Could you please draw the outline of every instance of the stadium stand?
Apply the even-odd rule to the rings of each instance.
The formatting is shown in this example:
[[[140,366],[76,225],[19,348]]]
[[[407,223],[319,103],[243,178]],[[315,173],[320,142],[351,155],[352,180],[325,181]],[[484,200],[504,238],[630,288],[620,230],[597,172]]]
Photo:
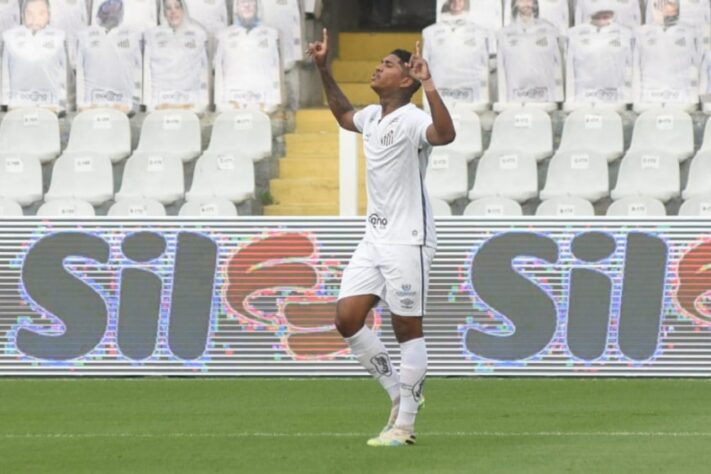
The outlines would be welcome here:
[[[606,215],[614,217],[662,217],[667,215],[666,209],[663,203],[656,199],[651,197],[633,196],[614,201],[607,209]]]
[[[59,122],[56,114],[47,109],[31,107],[10,110],[4,117],[0,125],[0,154],[19,154],[37,157],[43,163],[51,161],[58,156],[61,148]],[[37,137],[43,137],[39,141]]]
[[[463,215],[468,216],[491,217],[514,217],[523,215],[523,211],[520,204],[516,201],[511,199],[499,197],[487,197],[471,201],[464,209]]]
[[[66,199],[58,199],[46,202],[40,206],[37,212],[37,216],[42,217],[69,217],[73,218],[78,217],[91,217],[95,215],[95,211],[92,205],[84,200],[68,198]]]
[[[18,203],[10,199],[0,198],[0,217],[19,217],[24,216],[22,208]]]
[[[609,181],[607,161],[603,155],[592,151],[577,152],[567,151],[558,151],[550,161],[547,172],[547,176],[544,189],[540,192],[540,199],[548,199],[568,196],[584,198],[588,201],[595,202],[609,195]]]
[[[142,197],[156,200],[164,204],[171,204],[182,198],[184,194],[184,171],[180,160],[173,156],[147,152],[137,151],[126,162],[120,190],[116,195],[117,200]]]
[[[191,200],[182,205],[179,212],[179,216],[186,217],[233,217],[238,215],[237,210],[232,202],[226,199],[220,198],[206,198],[208,199]]]
[[[271,123],[267,115],[258,111],[233,111],[219,114],[214,122],[207,151],[214,153],[232,153],[247,157],[256,162],[272,156],[272,136]]]
[[[706,217],[711,216],[711,195],[705,195],[692,198],[684,201],[678,212],[678,216],[689,217]]]
[[[683,111],[656,108],[647,111],[638,116],[634,127],[629,151],[646,151],[659,152],[671,155],[681,162],[692,156],[694,151],[694,137],[692,120],[688,113]]]
[[[608,162],[616,160],[623,154],[624,146],[624,137],[623,124],[620,115],[613,111],[596,108],[576,110],[568,115],[565,119],[558,152],[582,152],[593,151],[604,156]]]
[[[185,196],[188,201],[217,197],[226,199],[234,203],[239,203],[255,196],[255,187],[254,164],[248,156],[213,152],[207,151],[197,160],[193,176],[192,186]]]
[[[468,195],[471,200],[487,197],[502,197],[509,198],[522,203],[538,195],[538,177],[535,157],[528,154],[518,154],[510,152],[498,152],[487,151],[479,161],[474,184]]]
[[[524,154],[530,155],[537,160],[540,161],[550,156],[553,150],[551,117],[540,109],[526,107],[507,110],[498,115],[494,121],[490,145],[487,152],[500,152]]]
[[[74,198],[86,201],[93,205],[98,206],[113,198],[113,170],[111,161],[107,155],[97,153],[80,152],[76,153],[71,152],[62,154],[55,162],[52,171],[50,187],[45,196],[46,201],[61,199]]]
[[[131,135],[129,119],[126,115],[114,109],[92,109],[77,114],[73,119],[65,153],[80,153],[84,152],[105,154],[114,163],[119,162],[131,154]]]
[[[536,209],[536,216],[547,217],[590,217],[596,215],[592,203],[585,199],[579,197],[567,196],[563,197],[556,197],[543,201]]]
[[[178,158],[184,162],[193,160],[201,153],[201,128],[198,116],[192,112],[183,110],[163,110],[148,114],[142,124],[140,137],[136,153],[155,154]]]
[[[426,173],[426,185],[430,196],[437,198],[449,203],[460,198],[466,197],[468,189],[467,175],[467,161],[463,155],[449,153],[448,151],[435,148],[430,156]]]
[[[683,199],[688,199],[711,194],[711,151],[707,148],[699,151],[691,161],[688,176],[687,184],[682,194]]]
[[[611,191],[611,197],[615,200],[635,196],[645,196],[659,199],[662,203],[680,195],[680,170],[678,161],[672,156],[661,151],[652,152],[634,151],[629,151],[621,161],[616,187]]]
[[[42,179],[42,170],[40,162],[36,156],[15,154],[2,153],[0,156],[0,197],[6,200],[11,200],[22,206],[27,206],[40,200],[43,194]]]
[[[164,207],[160,202],[153,199],[143,198],[129,198],[116,201],[109,209],[107,215],[111,217],[162,217],[166,215],[166,211]]]
[[[448,203],[441,199],[435,198],[431,198],[431,202],[432,210],[434,216],[444,217],[453,215],[451,209]]]
[[[481,123],[479,116],[475,110],[476,106],[471,104],[461,102],[456,104],[450,113],[457,133],[455,140],[450,144],[440,148],[454,154],[463,155],[467,162],[470,162],[481,155],[483,149]]]

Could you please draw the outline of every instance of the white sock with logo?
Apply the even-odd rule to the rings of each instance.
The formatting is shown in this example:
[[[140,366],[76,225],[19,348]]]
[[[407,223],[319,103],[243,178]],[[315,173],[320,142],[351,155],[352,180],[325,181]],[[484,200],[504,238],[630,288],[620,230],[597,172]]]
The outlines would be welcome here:
[[[399,377],[397,372],[392,365],[388,352],[381,340],[366,326],[365,326],[354,335],[345,339],[350,348],[352,353],[372,376],[376,378],[387,392],[393,401],[400,396],[400,388]]]
[[[395,425],[399,427],[405,427],[414,429],[415,419],[417,414],[419,403],[422,398],[423,386],[425,379],[427,367],[427,352],[424,338],[420,338],[410,340],[401,344],[400,387],[400,403],[399,410]]]

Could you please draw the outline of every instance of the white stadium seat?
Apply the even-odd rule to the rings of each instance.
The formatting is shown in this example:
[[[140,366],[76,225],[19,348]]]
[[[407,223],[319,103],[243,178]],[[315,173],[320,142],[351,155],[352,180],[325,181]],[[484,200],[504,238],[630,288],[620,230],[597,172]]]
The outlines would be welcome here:
[[[538,192],[538,180],[536,160],[532,156],[524,154],[487,151],[479,161],[474,184],[468,195],[471,200],[487,197],[505,197],[521,202],[526,201],[537,196]]]
[[[141,198],[120,199],[109,208],[107,215],[111,217],[127,217],[131,218],[156,217],[162,217],[166,215],[166,211],[163,205],[159,202],[153,199]]]
[[[75,152],[81,152],[100,153],[106,155],[115,163],[129,156],[131,149],[131,136],[129,119],[125,114],[115,109],[92,109],[80,113],[73,119],[67,147],[64,153]]]
[[[42,199],[43,190],[42,179],[42,168],[39,159],[35,156],[31,156],[19,154],[3,153],[0,156],[0,197],[14,201],[23,206],[27,206]]]
[[[85,153],[64,153],[54,163],[50,187],[45,196],[46,201],[58,199],[74,198],[86,201],[95,206],[101,205],[113,197],[113,169],[110,159],[106,156],[101,154],[84,152]]]
[[[210,142],[206,151],[216,153],[238,153],[255,161],[270,157],[272,153],[272,132],[270,118],[262,112],[250,110],[230,111],[222,113],[215,119],[212,129]]]
[[[707,217],[711,216],[711,194],[706,194],[708,195],[694,197],[683,202],[678,212],[678,215],[687,217],[696,216],[702,216]]]
[[[191,189],[186,194],[186,199],[189,201],[214,197],[221,197],[236,203],[242,202],[254,197],[255,193],[255,183],[254,164],[250,158],[228,153],[221,153],[205,152],[196,162]]]
[[[189,201],[185,202],[179,211],[179,215],[183,217],[233,217],[238,215],[237,210],[232,202],[223,198],[212,198]]]
[[[178,158],[183,161],[189,161],[197,157],[201,151],[201,132],[200,121],[195,113],[184,110],[163,110],[150,113],[146,116],[141,128],[141,133],[136,152],[151,153],[157,153]]]
[[[451,208],[447,202],[441,199],[435,198],[431,198],[430,201],[432,208],[433,215],[437,217],[437,216],[442,217],[451,216],[452,214]]]
[[[480,156],[482,152],[482,142],[481,123],[478,115],[471,104],[461,103],[457,103],[455,106],[451,116],[457,133],[456,139],[451,144],[438,148],[449,152],[461,155],[469,162]]]
[[[20,217],[24,215],[22,208],[18,203],[12,200],[8,199],[0,198],[0,217]]]
[[[701,149],[692,160],[690,164],[687,184],[682,194],[683,199],[688,199],[699,196],[711,194],[711,149]]]
[[[707,149],[711,149],[711,120],[706,120],[701,146],[699,151],[705,150]]]
[[[613,161],[622,156],[624,148],[623,131],[623,124],[620,116],[616,111],[594,108],[587,108],[574,111],[565,119],[560,145],[557,151],[594,151],[604,156],[608,162]]]
[[[429,158],[426,174],[426,186],[430,196],[438,198],[450,203],[455,200],[467,196],[468,186],[467,161],[463,155],[451,153],[447,150],[435,148]]]
[[[609,195],[609,187],[608,164],[606,158],[602,155],[592,151],[558,151],[550,161],[544,188],[540,193],[541,199],[548,199],[556,197],[575,196],[594,202]]]
[[[40,206],[37,212],[37,216],[44,217],[92,217],[96,214],[91,204],[85,201],[77,199],[58,199],[52,201],[46,202]]]
[[[536,208],[536,216],[567,217],[591,217],[595,215],[594,207],[590,201],[579,197],[565,196],[567,197],[556,197],[544,201]]]
[[[39,108],[21,108],[8,111],[0,124],[0,152],[7,153],[18,153],[37,157],[43,163],[48,162],[54,159],[60,152],[60,137],[59,122],[56,114],[50,110]]]
[[[475,200],[469,203],[464,210],[463,215],[468,216],[493,217],[514,217],[523,215],[523,211],[521,206],[518,202],[511,199],[498,197],[488,197]]]
[[[659,217],[666,216],[666,210],[664,204],[657,199],[649,197],[635,196],[614,201],[608,208],[605,215],[616,217]]]
[[[524,153],[532,156],[539,161],[549,157],[552,153],[553,148],[552,133],[552,126],[550,116],[545,112],[535,108],[526,107],[507,110],[498,115],[494,122],[491,139],[491,143],[487,152]]]
[[[663,152],[653,152],[631,151],[625,155],[620,165],[616,186],[611,192],[611,196],[614,200],[634,196],[646,196],[658,199],[664,202],[680,195],[680,169],[678,161],[672,156]]]
[[[684,161],[693,155],[694,149],[694,137],[692,120],[688,113],[678,110],[656,108],[640,114],[635,123],[629,151],[662,152],[673,156],[680,161]]]
[[[184,176],[183,165],[178,158],[155,153],[136,152],[127,160],[124,170],[121,188],[116,195],[117,200],[142,197],[157,200],[163,204],[171,204],[184,196]]]

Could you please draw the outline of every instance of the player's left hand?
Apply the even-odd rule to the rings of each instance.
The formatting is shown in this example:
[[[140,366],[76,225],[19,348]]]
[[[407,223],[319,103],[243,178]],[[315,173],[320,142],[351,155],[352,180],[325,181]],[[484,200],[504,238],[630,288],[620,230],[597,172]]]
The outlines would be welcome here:
[[[420,42],[417,40],[414,55],[413,53],[408,64],[409,74],[412,78],[421,82],[427,80],[431,79],[429,67],[425,59],[421,55]]]

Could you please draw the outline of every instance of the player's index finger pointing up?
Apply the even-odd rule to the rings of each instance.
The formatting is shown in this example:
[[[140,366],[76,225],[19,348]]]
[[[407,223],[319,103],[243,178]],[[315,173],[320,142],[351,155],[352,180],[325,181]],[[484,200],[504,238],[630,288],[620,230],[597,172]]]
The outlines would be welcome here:
[[[421,56],[420,43],[419,41],[416,41],[415,56],[419,58]]]
[[[328,45],[328,33],[327,28],[323,28],[323,43],[326,48]]]

